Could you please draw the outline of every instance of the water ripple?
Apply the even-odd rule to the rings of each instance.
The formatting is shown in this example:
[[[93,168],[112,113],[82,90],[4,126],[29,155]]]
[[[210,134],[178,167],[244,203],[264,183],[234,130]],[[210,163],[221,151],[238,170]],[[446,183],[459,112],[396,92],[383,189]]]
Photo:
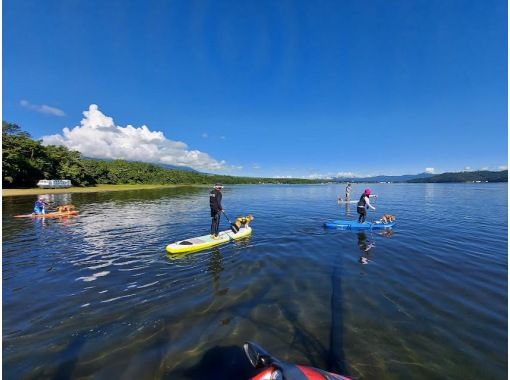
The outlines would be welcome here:
[[[356,208],[335,203],[344,186],[237,186],[225,188],[224,201],[230,217],[252,213],[254,233],[250,238],[188,255],[166,255],[164,248],[170,242],[209,232],[208,188],[195,188],[91,194],[68,194],[61,200],[74,203],[80,211],[80,217],[62,221],[17,220],[11,217],[32,208],[32,197],[3,198],[3,228],[4,372],[7,378],[112,377],[147,379],[205,377],[211,372],[209,357],[248,340],[256,340],[282,359],[327,368],[332,361],[343,363],[353,377],[370,379],[505,378],[507,367],[507,184],[455,184],[445,185],[373,184],[378,212],[369,214],[369,220],[387,212],[397,215],[397,227],[393,233],[330,231],[322,227],[325,220],[356,217]],[[229,363],[229,358],[219,355],[215,361]]]

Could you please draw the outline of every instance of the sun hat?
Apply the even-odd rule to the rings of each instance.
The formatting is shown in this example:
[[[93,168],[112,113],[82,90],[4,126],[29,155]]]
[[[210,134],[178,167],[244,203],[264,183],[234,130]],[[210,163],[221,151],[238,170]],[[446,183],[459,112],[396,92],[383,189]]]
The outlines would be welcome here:
[[[371,193],[371,189],[368,188],[364,190],[364,194],[366,195],[370,195]]]

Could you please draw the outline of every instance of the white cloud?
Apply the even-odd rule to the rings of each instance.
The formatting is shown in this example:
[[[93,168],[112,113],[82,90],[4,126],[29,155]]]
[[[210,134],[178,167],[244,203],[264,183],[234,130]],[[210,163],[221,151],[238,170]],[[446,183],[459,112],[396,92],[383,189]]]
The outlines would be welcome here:
[[[21,100],[20,103],[21,106],[28,109],[36,112],[60,117],[65,116],[65,112],[57,108],[46,105],[38,105],[32,104],[26,100]]]
[[[434,174],[435,170],[435,168],[430,167],[426,167],[428,168],[425,168],[425,173]]]
[[[338,172],[333,176],[338,177],[360,177],[352,172]]]
[[[305,177],[301,177],[303,178],[310,179],[331,179],[332,177],[330,175],[317,173],[312,173]]]
[[[472,171],[472,168],[469,166],[465,166],[467,167],[464,167],[463,171]]]
[[[204,138],[208,138],[208,134],[206,133],[202,133],[202,135],[200,135]]]
[[[485,171],[489,170],[489,167],[485,166],[486,167],[482,167],[479,169]]]
[[[498,170],[508,170],[508,166],[506,165],[500,165],[502,166],[498,166]]]
[[[258,169],[256,170],[261,169],[261,166],[258,164],[256,163],[252,165],[253,169]]]
[[[186,166],[201,170],[221,170],[226,169],[225,161],[217,161],[206,153],[196,150],[189,150],[185,143],[167,139],[161,131],[152,131],[145,125],[138,128],[128,125],[126,127],[116,126],[112,118],[104,115],[95,104],[91,104],[88,110],[83,112],[84,117],[81,121],[81,125],[71,129],[64,128],[62,133],[43,137],[43,145],[63,145],[72,150],[77,150],[87,157],[109,159],[119,159]]]

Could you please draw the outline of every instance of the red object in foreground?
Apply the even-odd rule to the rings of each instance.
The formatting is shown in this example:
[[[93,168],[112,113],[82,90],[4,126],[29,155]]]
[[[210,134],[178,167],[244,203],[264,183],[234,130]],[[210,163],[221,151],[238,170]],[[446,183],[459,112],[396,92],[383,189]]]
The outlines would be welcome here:
[[[298,365],[281,361],[268,353],[259,346],[251,342],[246,342],[243,347],[246,355],[252,365],[256,368],[262,368],[261,372],[250,379],[253,380],[337,380],[351,380],[350,378],[340,375],[327,372],[317,368]]]

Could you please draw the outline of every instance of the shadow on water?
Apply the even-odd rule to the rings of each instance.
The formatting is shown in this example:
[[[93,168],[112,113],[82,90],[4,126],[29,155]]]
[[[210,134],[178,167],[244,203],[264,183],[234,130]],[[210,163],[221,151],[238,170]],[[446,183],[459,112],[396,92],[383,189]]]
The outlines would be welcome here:
[[[209,380],[248,379],[254,376],[258,371],[251,366],[241,347],[231,346],[224,347],[216,346],[205,352],[198,364],[184,371],[183,374],[186,378],[200,380]],[[164,378],[169,380],[174,377],[169,374]]]
[[[78,361],[80,351],[86,342],[87,340],[87,334],[81,333],[76,336],[63,351],[60,355],[61,357],[61,363],[56,370],[55,375],[51,378],[54,380],[61,380],[68,379],[72,378],[72,375]]]
[[[342,264],[341,262],[335,265],[331,277],[331,297],[330,301],[331,313],[331,321],[329,345],[329,352],[327,358],[328,371],[340,374],[347,374],[347,368],[345,362],[345,357],[343,349],[343,324],[342,301],[342,285],[341,281],[342,275]]]

